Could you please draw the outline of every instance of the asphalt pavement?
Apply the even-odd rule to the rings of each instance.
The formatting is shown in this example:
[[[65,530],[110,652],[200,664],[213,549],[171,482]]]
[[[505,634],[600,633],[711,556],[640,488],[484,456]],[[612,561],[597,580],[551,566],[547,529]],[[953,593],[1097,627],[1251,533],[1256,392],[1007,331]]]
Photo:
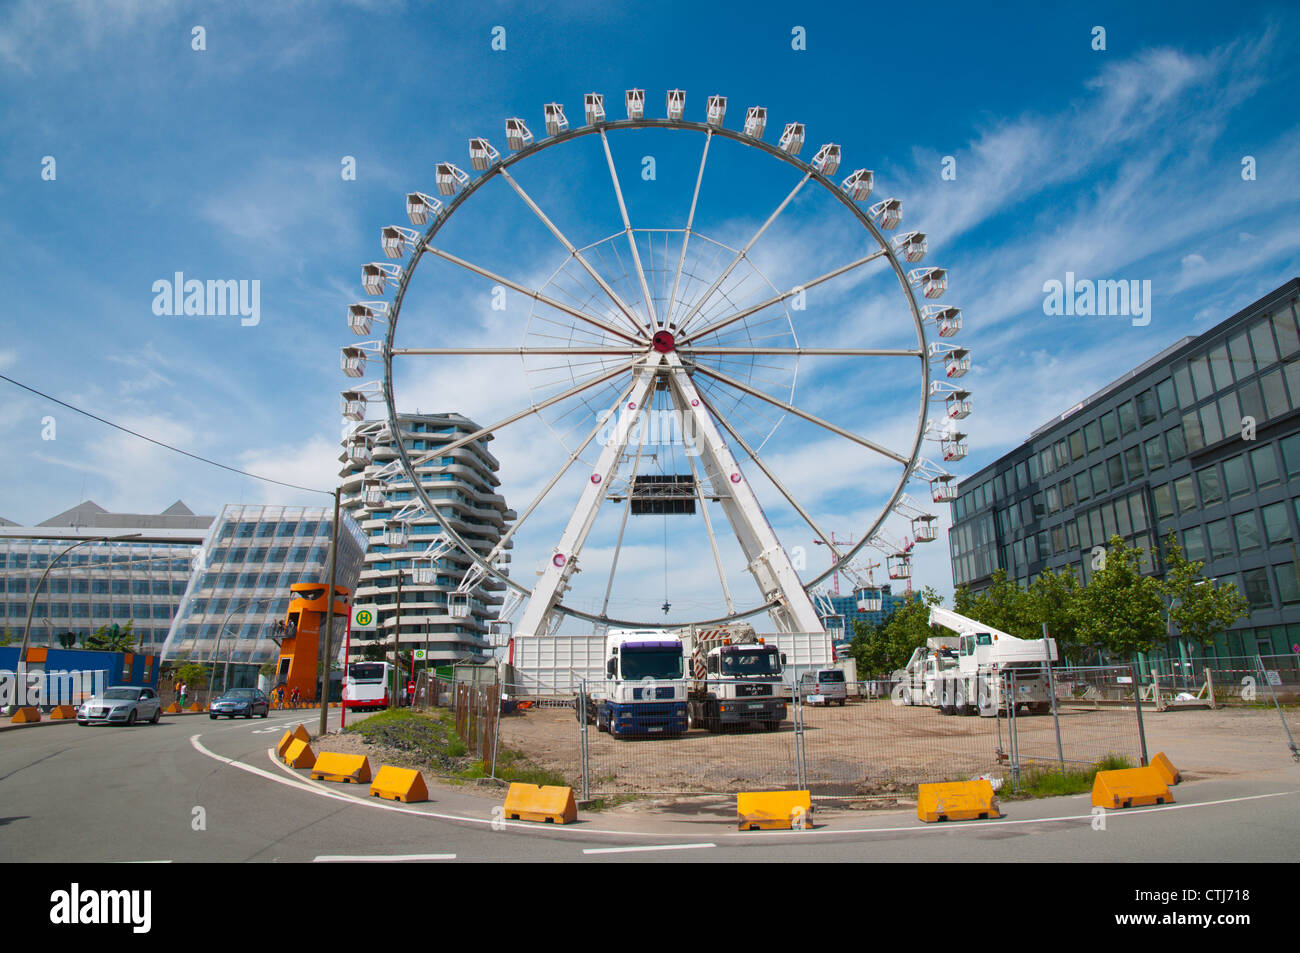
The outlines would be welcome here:
[[[1101,826],[1086,795],[1033,801],[1004,801],[1002,819],[924,826],[912,812],[829,811],[817,816],[812,831],[739,833],[724,800],[698,810],[649,813],[627,809],[581,814],[580,823],[559,828],[499,820],[501,796],[431,787],[429,803],[405,805],[365,797],[365,787],[317,782],[280,764],[268,753],[287,726],[303,721],[313,731],[318,712],[276,712],[266,719],[216,721],[194,716],[165,717],[160,725],[28,729],[0,734],[0,860],[80,863],[105,861],[202,862],[322,862],[346,860],[665,862],[701,861],[1154,862],[1293,861],[1300,852],[1300,768],[1261,779],[1189,781],[1175,788],[1176,805],[1106,812]]]

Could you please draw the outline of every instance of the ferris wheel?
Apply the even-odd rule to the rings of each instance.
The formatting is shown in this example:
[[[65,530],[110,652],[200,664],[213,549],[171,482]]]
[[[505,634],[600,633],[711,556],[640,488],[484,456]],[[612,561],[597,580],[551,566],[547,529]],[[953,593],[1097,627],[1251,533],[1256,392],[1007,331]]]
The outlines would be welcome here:
[[[470,174],[450,161],[435,165],[436,194],[415,191],[405,197],[411,227],[389,225],[380,232],[386,260],[362,266],[367,300],[348,307],[349,328],[365,340],[342,349],[342,370],[361,379],[374,361],[383,377],[343,392],[343,414],[356,425],[345,442],[353,462],[369,462],[377,430],[400,434],[395,366],[424,358],[472,361],[516,354],[528,395],[527,404],[468,434],[421,451],[395,439],[396,458],[363,487],[366,506],[388,506],[381,484],[396,477],[413,492],[387,523],[390,543],[405,542],[404,522],[420,514],[442,515],[417,472],[463,447],[497,437],[522,421],[542,421],[558,440],[560,465],[496,544],[486,553],[445,518],[430,552],[460,551],[473,562],[457,589],[451,614],[461,614],[470,594],[490,576],[509,587],[503,617],[522,610],[513,632],[523,636],[553,632],[566,615],[601,626],[647,627],[663,623],[613,615],[608,609],[631,515],[697,516],[719,581],[718,599],[691,621],[710,625],[768,612],[778,632],[822,632],[824,614],[813,602],[818,585],[867,546],[886,554],[891,579],[910,579],[913,547],[936,539],[933,516],[905,492],[910,482],[926,483],[934,504],[955,498],[954,477],[944,466],[965,456],[970,393],[956,382],[970,369],[969,351],[949,340],[962,328],[959,308],[934,303],[948,287],[944,268],[917,266],[927,252],[927,236],[915,230],[887,238],[901,221],[901,201],[872,198],[873,172],[859,168],[837,183],[841,146],[828,142],[804,162],[805,126],[789,121],[775,143],[765,140],[767,109],[749,106],[740,130],[726,127],[727,98],[708,96],[702,122],[686,118],[686,92],[670,89],[663,118],[646,115],[644,89],[625,93],[626,118],[609,118],[601,93],[584,96],[584,124],[570,126],[562,103],[544,105],[544,135],[536,139],[523,118],[505,120],[506,156],[483,137],[469,139]],[[852,449],[893,472],[877,477],[883,499],[851,545],[838,546],[779,473],[778,435],[797,427]],[[432,260],[528,300],[529,310],[512,345],[447,342],[455,330],[424,319],[399,340],[399,325],[419,264]],[[866,436],[870,413],[839,422],[800,399],[799,362],[835,361],[852,367],[868,359],[890,361],[899,369],[911,410],[887,415],[895,440]],[[505,183],[520,218],[542,228],[554,245],[550,276],[528,277],[443,245],[453,218],[469,214],[488,183]],[[622,137],[649,130],[695,133],[701,147],[683,196],[659,203],[660,213],[685,216],[674,223],[634,222],[615,155]],[[857,279],[875,261],[887,284],[882,310],[902,342],[807,346],[800,341],[804,297],[813,290]],[[763,181],[788,176],[790,189],[741,238],[710,233],[696,222],[707,168],[721,145],[766,163]],[[829,269],[778,287],[760,265],[762,240],[787,211],[818,190],[850,234],[835,244],[848,252]],[[595,144],[613,228],[605,233],[572,237],[555,210],[572,195],[562,187],[535,192],[523,184],[529,164],[584,143]],[[510,574],[507,551],[535,513],[558,505],[567,515],[533,586]],[[601,507],[611,508],[608,582],[599,606],[567,603]],[[830,567],[806,583],[769,517],[773,508],[826,541],[832,555]],[[758,598],[743,603],[723,551],[725,523]],[[671,454],[647,445],[646,434],[657,427],[678,428]],[[368,402],[382,402],[386,421],[367,420]],[[937,453],[922,454],[927,439],[938,444]],[[471,245],[472,231],[455,232]],[[592,191],[595,171],[582,181]],[[571,495],[556,500],[561,483]]]

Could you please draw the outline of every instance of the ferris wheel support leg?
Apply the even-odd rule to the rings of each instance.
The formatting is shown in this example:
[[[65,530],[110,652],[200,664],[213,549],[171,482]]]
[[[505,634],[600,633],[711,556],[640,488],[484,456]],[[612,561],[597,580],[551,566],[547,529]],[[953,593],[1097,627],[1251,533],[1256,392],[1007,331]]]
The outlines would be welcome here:
[[[634,383],[624,405],[631,412],[618,416],[619,423],[608,443],[603,447],[592,474],[553,554],[532,593],[517,628],[518,635],[523,637],[548,634],[559,620],[555,616],[554,607],[567,589],[569,578],[578,571],[578,558],[611,482],[616,473],[636,422],[649,402],[662,355],[654,354],[649,362],[637,370]]]
[[[734,457],[675,352],[665,356],[673,371],[671,382],[674,399],[683,413],[689,415],[705,469],[710,478],[765,601],[777,597],[779,605],[769,612],[778,632],[822,633],[825,628],[792,563],[767,519],[752,488],[744,478]]]

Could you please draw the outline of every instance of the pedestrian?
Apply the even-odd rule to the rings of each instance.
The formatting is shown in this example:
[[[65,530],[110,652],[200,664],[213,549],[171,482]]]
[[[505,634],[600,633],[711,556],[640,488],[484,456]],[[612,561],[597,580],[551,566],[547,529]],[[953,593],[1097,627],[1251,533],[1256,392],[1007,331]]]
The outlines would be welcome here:
[[[173,687],[174,700],[178,703],[180,702],[181,688],[181,682],[179,677],[174,680]]]
[[[186,704],[187,687],[183,680],[179,682],[178,692],[179,704],[182,709],[184,709]]]

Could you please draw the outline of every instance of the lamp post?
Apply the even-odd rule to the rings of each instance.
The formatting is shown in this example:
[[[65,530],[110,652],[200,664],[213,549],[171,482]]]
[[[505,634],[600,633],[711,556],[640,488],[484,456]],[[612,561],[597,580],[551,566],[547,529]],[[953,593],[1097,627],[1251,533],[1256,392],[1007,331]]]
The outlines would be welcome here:
[[[215,670],[221,642],[227,624],[231,616],[236,612],[257,604],[273,601],[277,596],[270,596],[247,601],[230,609],[223,620],[218,630],[217,640],[211,658],[211,668],[206,703],[209,708],[211,703],[212,686],[215,679]],[[229,658],[227,658],[223,683],[223,692],[228,684]]]
[[[30,629],[37,598],[45,580],[49,573],[60,560],[73,549],[86,543],[118,541],[140,537],[140,532],[111,537],[103,536],[79,540],[66,548],[51,560],[40,577],[32,595],[24,627],[22,646],[15,669],[15,704],[19,699],[18,695],[20,686],[24,699],[26,695],[26,689],[23,670],[29,645]]]

